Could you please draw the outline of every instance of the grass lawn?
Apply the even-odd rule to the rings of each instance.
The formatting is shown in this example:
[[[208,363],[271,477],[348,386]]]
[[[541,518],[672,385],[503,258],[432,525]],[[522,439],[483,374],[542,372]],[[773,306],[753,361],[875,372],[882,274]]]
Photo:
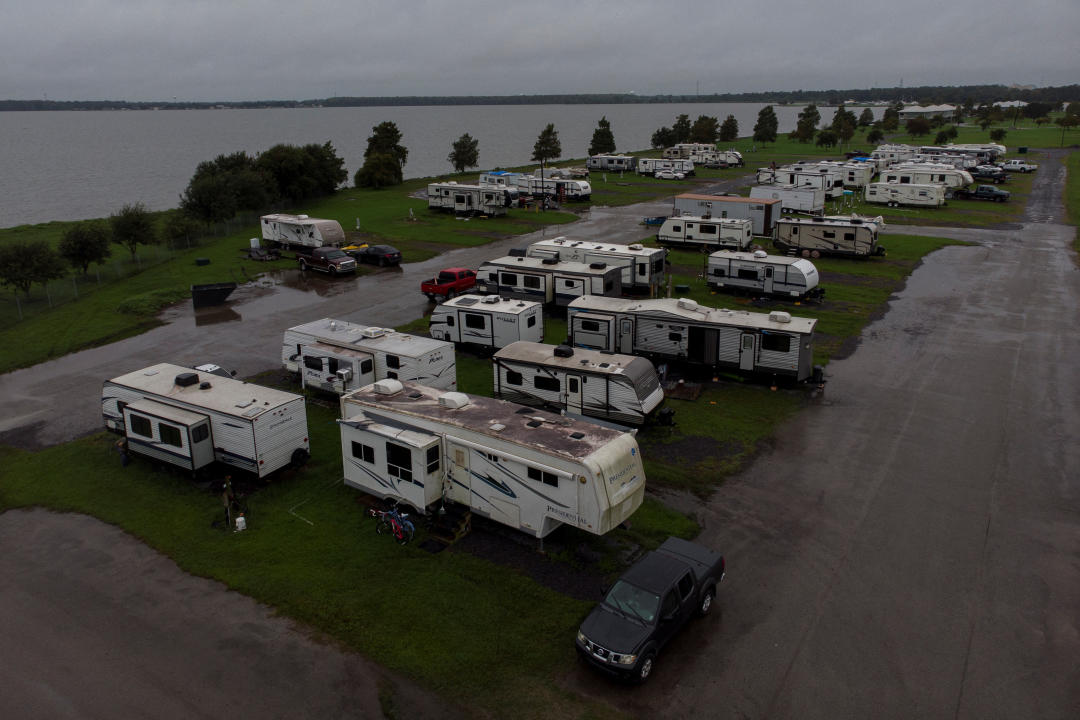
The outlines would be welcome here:
[[[1078,254],[1076,261],[1080,265],[1080,151],[1072,151],[1066,159],[1067,178],[1064,196],[1066,209],[1066,217],[1068,222],[1076,227],[1076,238],[1074,242],[1074,249]]]

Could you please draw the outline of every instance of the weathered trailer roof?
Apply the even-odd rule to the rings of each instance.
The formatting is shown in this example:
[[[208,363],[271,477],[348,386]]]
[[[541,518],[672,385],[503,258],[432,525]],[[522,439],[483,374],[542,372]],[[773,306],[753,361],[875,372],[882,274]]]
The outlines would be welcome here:
[[[676,199],[681,199],[704,200],[715,202],[722,202],[744,204],[761,204],[765,205],[781,203],[779,199],[754,198],[739,196],[738,197],[689,193],[676,195]]]
[[[567,308],[614,313],[624,313],[659,318],[669,318],[697,323],[724,325],[764,330],[780,331],[806,334],[813,332],[818,319],[790,316],[789,323],[771,319],[772,313],[760,313],[722,308],[710,308],[699,304],[692,300],[668,298],[641,300],[595,296],[583,296],[570,302]]]
[[[491,265],[508,270],[516,268],[524,270],[566,273],[596,276],[601,276],[614,269],[621,274],[621,268],[608,264],[601,268],[595,268],[590,264],[566,261],[550,262],[545,262],[545,258],[510,256],[505,256],[486,261],[480,266]]]
[[[815,216],[813,217],[784,217],[777,220],[777,224],[797,225],[834,228],[845,227],[857,228],[865,227],[875,234],[885,225],[881,217],[875,218],[835,216]]]
[[[584,421],[494,398],[453,393],[468,398],[468,404],[458,408],[443,406],[438,399],[448,391],[409,383],[401,383],[403,389],[391,394],[376,392],[376,384],[366,386],[343,396],[341,401],[343,410],[348,413],[347,407],[350,402],[376,411],[384,409],[469,430],[524,446],[543,448],[549,452],[578,462],[626,433]]]
[[[465,294],[441,303],[439,307],[452,307],[460,309],[501,313],[517,315],[535,308],[542,308],[542,304],[538,302],[509,298],[493,295]]]
[[[528,363],[592,374],[619,375],[627,377],[632,383],[643,377],[656,374],[654,366],[646,358],[605,352],[582,348],[567,348],[573,354],[568,357],[556,355],[554,345],[524,341],[517,341],[506,346],[495,353],[494,358]]]
[[[666,254],[667,250],[662,248],[644,246],[640,243],[627,244],[623,243],[575,240],[561,236],[552,239],[542,240],[532,243],[529,247],[538,247],[546,249],[552,249],[564,247],[588,251],[596,251],[608,253],[617,253],[626,255],[650,257],[659,254]]]
[[[759,255],[755,253],[764,251],[747,252],[723,250],[710,253],[709,259],[753,262],[776,265],[788,265],[801,268],[814,267],[810,261],[799,257],[765,254]]]
[[[320,342],[347,347],[359,347],[411,357],[415,357],[437,350],[453,352],[453,345],[445,341],[397,332],[389,329],[327,318],[289,328],[293,331],[310,335]]]
[[[113,378],[109,382],[162,398],[174,399],[195,406],[225,414],[252,419],[266,412],[303,398],[299,395],[238,380],[195,371],[190,368],[166,363],[161,363]],[[198,382],[182,387],[175,382],[177,376],[186,373],[198,375]],[[207,388],[200,387],[204,382],[208,384]]]

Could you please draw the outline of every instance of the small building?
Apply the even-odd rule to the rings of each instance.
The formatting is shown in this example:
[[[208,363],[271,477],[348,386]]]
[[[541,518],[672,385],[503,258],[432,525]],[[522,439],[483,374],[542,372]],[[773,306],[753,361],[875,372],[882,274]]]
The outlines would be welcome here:
[[[926,118],[928,119],[939,116],[950,120],[958,107],[953,105],[944,104],[942,105],[928,105],[926,106],[914,105],[905,106],[899,113],[899,119],[901,123],[911,119],[918,118]]]
[[[775,223],[781,216],[782,211],[780,199],[763,199],[735,196],[686,193],[676,195],[673,201],[673,216],[686,215],[709,218],[750,219],[752,235],[762,237],[772,236]]]

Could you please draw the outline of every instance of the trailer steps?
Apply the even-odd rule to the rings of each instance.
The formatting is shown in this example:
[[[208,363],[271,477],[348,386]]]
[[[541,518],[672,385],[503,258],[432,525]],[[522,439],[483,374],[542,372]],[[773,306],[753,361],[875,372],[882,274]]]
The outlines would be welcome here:
[[[467,507],[456,504],[445,504],[441,511],[435,513],[432,517],[429,532],[429,540],[442,545],[436,552],[455,543],[470,532],[472,516],[471,512]]]

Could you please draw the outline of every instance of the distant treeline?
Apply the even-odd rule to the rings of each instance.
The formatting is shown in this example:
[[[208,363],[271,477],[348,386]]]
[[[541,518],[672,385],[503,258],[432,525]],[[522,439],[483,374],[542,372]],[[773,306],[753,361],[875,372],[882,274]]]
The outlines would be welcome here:
[[[812,91],[803,90],[693,95],[579,94],[462,96],[339,97],[298,101],[270,100],[261,101],[171,102],[0,100],[0,111],[198,109],[223,108],[369,107],[440,105],[517,105],[727,103],[733,102],[787,104],[815,103],[821,105],[835,105],[852,101],[863,103],[882,101],[916,104],[969,103],[974,105],[1011,100],[1057,103],[1080,100],[1080,85],[1038,88],[1020,88],[997,85],[903,87]]]

